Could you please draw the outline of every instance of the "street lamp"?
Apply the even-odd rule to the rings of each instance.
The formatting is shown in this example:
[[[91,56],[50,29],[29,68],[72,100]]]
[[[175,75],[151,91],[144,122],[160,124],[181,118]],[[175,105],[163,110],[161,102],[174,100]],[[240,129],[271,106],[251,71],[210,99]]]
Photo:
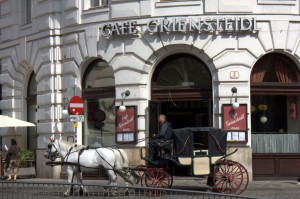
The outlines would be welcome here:
[[[126,106],[124,104],[124,99],[130,95],[130,91],[129,90],[125,90],[127,91],[121,93],[121,95],[122,99],[121,104],[119,108],[120,113],[121,112],[124,112],[126,110]]]
[[[237,88],[236,87],[232,87],[231,92],[232,92],[232,96],[233,98],[235,94],[235,100],[236,101],[232,102],[232,107],[234,110],[238,109],[240,105],[237,101]]]
[[[68,108],[66,107],[69,107],[65,105],[69,102],[69,99],[65,97],[66,98],[62,98],[63,106],[62,115],[63,117],[67,117],[69,114]]]

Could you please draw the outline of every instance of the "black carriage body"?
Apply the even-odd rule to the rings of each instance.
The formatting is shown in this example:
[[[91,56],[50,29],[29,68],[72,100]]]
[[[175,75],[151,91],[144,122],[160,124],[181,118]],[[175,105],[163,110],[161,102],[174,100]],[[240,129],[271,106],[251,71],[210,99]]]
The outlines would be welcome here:
[[[173,140],[174,144],[173,161],[175,161],[177,165],[191,167],[191,175],[200,176],[205,175],[209,175],[211,171],[212,166],[221,158],[226,156],[227,132],[222,129],[215,128],[209,127],[185,127],[187,128],[174,129],[174,135]]]
[[[169,142],[166,146],[162,145],[160,160],[154,162],[146,159],[150,166],[140,167],[136,170],[141,170],[145,172],[141,177],[141,186],[165,188],[171,188],[173,181],[173,175],[176,175],[173,169],[174,163],[179,166],[183,170],[188,171],[189,176],[207,177],[207,185],[211,186],[213,191],[230,194],[230,193],[241,194],[247,187],[249,179],[248,173],[245,167],[236,161],[225,159],[229,156],[237,151],[237,149],[228,154],[226,153],[227,149],[227,131],[221,129],[209,127],[185,127],[187,128],[174,129],[173,135],[172,150],[169,150]]]
[[[223,156],[226,154],[227,136],[227,132],[222,129],[205,127],[186,127],[188,128],[174,129],[174,155],[180,157],[190,157],[200,155],[205,155],[213,157],[214,156]]]

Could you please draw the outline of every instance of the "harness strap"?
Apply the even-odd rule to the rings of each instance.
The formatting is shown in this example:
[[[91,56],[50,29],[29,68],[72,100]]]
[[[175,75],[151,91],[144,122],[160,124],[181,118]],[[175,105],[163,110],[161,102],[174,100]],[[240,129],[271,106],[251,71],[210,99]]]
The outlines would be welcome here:
[[[118,149],[114,149],[117,150],[119,152],[123,162],[124,162],[124,158],[120,150]]]
[[[67,161],[69,156],[73,148],[74,147],[71,147],[66,155],[63,159],[62,162],[62,167],[64,164],[64,162],[68,162]],[[65,160],[66,158],[66,161]]]
[[[104,160],[112,169],[113,171],[114,169],[114,168],[107,160],[102,157],[104,156],[100,156],[102,155],[96,150],[96,151],[100,158]]]
[[[79,164],[78,168],[79,172],[81,172],[80,165],[80,157],[84,150],[88,150],[88,147],[83,147],[83,148],[79,150],[78,159],[78,166]]]
[[[87,147],[83,147],[83,148],[79,150],[78,159],[78,163],[77,161],[79,172],[81,172],[80,165],[80,157],[82,154],[84,150],[88,150],[91,148]],[[98,149],[94,149],[102,160],[103,160],[113,169],[111,170],[115,170],[115,167],[113,167],[100,153],[96,150]],[[68,154],[72,151],[71,150],[73,147],[70,149],[70,150]],[[110,150],[113,152],[114,152],[111,148]],[[115,164],[113,165],[116,165],[116,161],[115,159]]]

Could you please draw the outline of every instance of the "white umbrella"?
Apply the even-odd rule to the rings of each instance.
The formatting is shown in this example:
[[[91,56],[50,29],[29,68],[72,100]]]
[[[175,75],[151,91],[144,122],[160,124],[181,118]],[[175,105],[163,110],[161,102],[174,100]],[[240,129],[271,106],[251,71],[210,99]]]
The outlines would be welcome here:
[[[14,118],[8,116],[2,115],[0,115],[0,127],[26,127],[35,126],[35,124],[25,121]]]

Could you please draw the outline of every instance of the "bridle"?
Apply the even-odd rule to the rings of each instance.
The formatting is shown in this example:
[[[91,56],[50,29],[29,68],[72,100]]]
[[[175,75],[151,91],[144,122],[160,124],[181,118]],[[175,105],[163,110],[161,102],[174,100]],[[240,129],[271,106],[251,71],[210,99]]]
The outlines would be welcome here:
[[[46,158],[52,160],[50,161],[55,161],[55,159],[59,157],[59,154],[57,149],[55,145],[54,146],[54,141],[51,141],[48,145],[47,154]],[[52,151],[52,148],[55,148],[55,151]]]

